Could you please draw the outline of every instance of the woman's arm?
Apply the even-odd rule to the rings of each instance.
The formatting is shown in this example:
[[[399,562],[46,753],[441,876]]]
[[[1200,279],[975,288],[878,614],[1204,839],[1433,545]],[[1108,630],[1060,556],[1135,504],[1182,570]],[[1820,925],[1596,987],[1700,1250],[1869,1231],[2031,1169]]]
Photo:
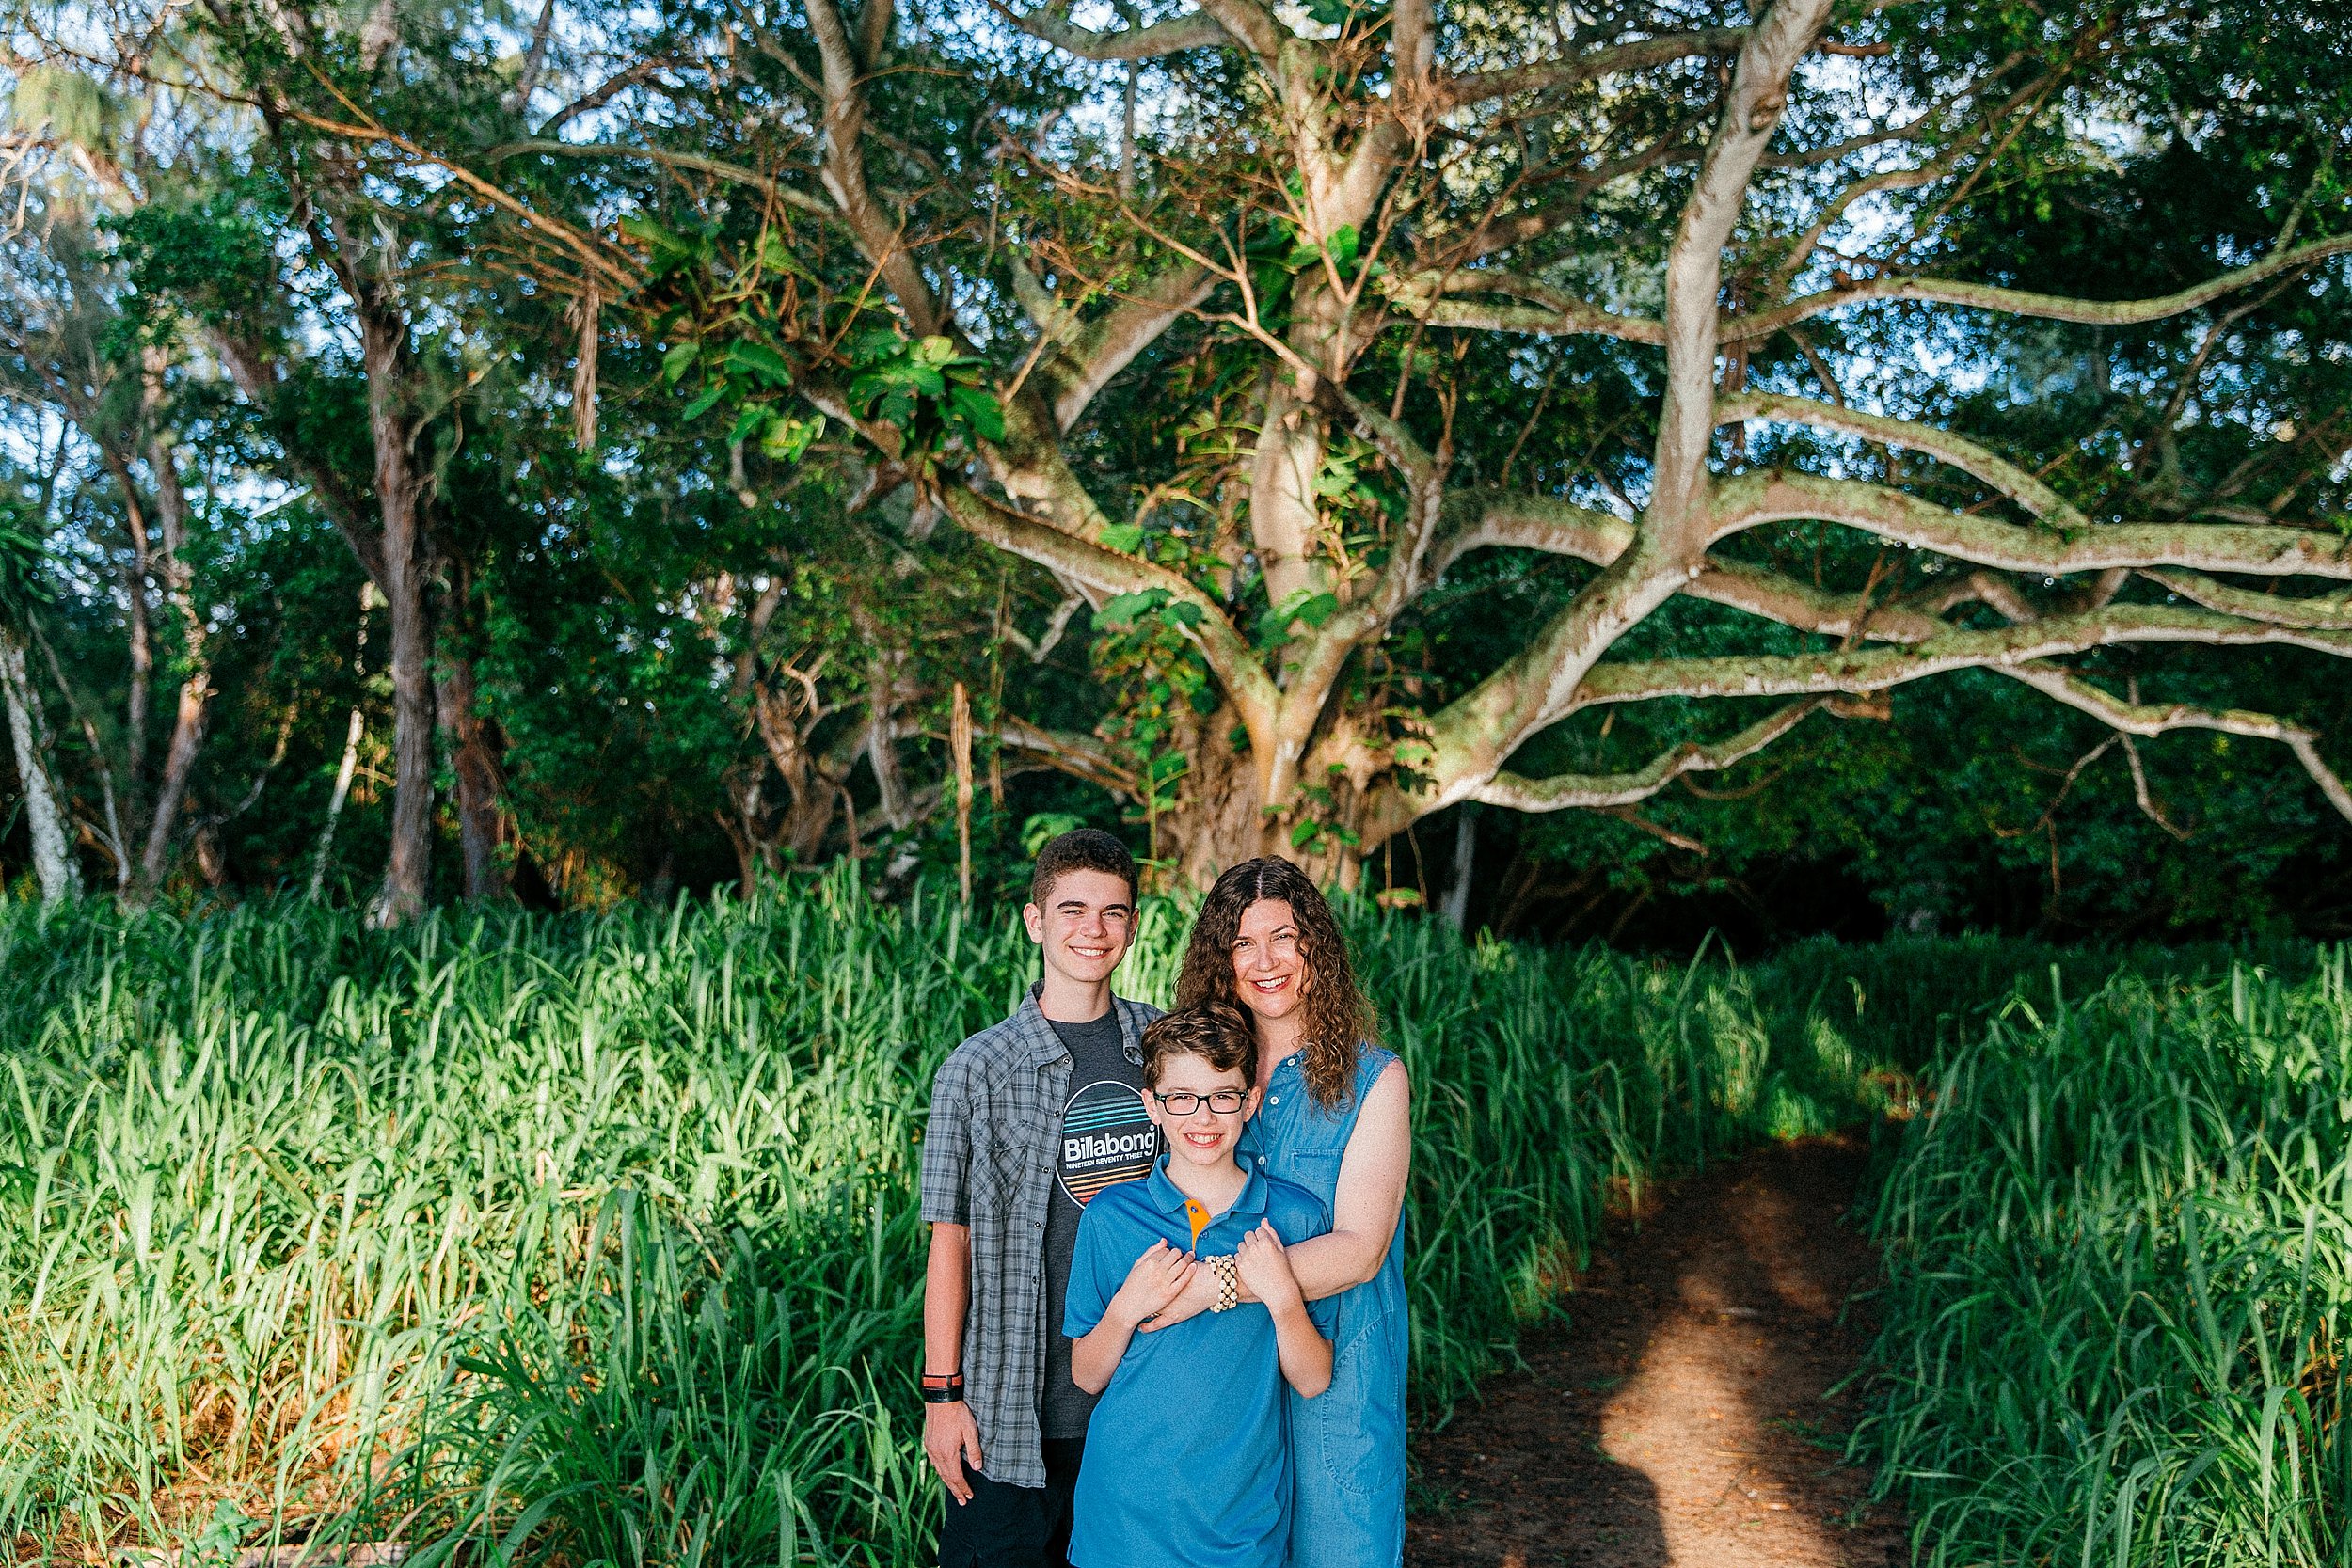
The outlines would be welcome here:
[[[1411,1153],[1408,1078],[1401,1061],[1390,1064],[1368,1093],[1343,1157],[1333,1206],[1332,1230],[1289,1248],[1290,1262],[1306,1300],[1322,1300],[1375,1277],[1396,1233],[1408,1179]]]
[[[1302,1397],[1312,1398],[1324,1393],[1332,1379],[1333,1349],[1311,1319],[1290,1263],[1290,1255],[1271,1221],[1263,1221],[1258,1228],[1243,1239],[1235,1254],[1237,1274],[1255,1298],[1264,1301],[1275,1323],[1279,1361],[1284,1377]]]

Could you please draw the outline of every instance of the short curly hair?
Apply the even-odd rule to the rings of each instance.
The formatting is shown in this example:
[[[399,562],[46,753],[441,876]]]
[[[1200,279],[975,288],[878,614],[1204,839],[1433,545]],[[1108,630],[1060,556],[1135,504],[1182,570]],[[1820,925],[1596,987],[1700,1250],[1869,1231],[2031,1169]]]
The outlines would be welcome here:
[[[1057,879],[1072,871],[1090,870],[1119,877],[1126,882],[1132,900],[1139,887],[1138,868],[1129,847],[1116,836],[1104,830],[1086,828],[1064,832],[1044,845],[1035,860],[1029,901],[1041,907],[1047,903]]]
[[[1153,1020],[1143,1031],[1141,1048],[1146,1086],[1157,1087],[1164,1065],[1172,1057],[1191,1054],[1219,1071],[1240,1069],[1245,1089],[1255,1085],[1257,1045],[1251,1026],[1240,1010],[1231,1004],[1216,1003],[1169,1013]]]

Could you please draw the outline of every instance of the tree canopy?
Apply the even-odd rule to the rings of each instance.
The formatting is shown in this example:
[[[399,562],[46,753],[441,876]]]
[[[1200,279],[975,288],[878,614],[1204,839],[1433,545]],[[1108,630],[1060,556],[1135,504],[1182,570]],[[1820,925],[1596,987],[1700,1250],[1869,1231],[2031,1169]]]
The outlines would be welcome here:
[[[1119,815],[1178,880],[1277,848],[1336,879],[1430,895],[1485,827],[1519,854],[1489,913],[1613,909],[1770,863],[1841,866],[1899,920],[1980,917],[1987,877],[2145,925],[2345,918],[2352,512],[2352,80],[2341,3],[1650,5],[910,3],[338,6],[17,2],[10,31],[8,291],[0,303],[8,484],[59,594],[22,624],[54,710],[48,768],[96,878],[145,897],[175,877],[299,884],[379,863],[387,921],[442,893],[598,899],[878,850],[894,865],[948,854],[960,815],[1009,855],[1021,822]]]

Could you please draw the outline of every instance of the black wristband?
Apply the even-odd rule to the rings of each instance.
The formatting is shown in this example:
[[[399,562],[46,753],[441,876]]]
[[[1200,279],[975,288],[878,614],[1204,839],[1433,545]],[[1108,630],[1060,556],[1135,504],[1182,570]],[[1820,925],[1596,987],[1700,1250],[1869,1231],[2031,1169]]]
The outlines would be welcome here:
[[[959,1373],[950,1375],[925,1374],[921,1381],[922,1401],[928,1404],[941,1404],[961,1402],[964,1398],[964,1380]]]

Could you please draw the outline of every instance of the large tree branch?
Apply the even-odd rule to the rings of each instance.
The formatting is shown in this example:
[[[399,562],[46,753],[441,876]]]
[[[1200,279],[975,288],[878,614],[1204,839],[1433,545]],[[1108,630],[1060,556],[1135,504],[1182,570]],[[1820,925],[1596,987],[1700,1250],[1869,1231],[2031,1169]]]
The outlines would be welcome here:
[[[1121,299],[1094,322],[1070,325],[1046,372],[1050,379],[1050,398],[1057,425],[1065,432],[1072,428],[1103,388],[1165,332],[1182,314],[1201,305],[1220,280],[1204,265],[1189,262],[1160,274],[1135,294]]]
[[[904,241],[903,224],[892,222],[873,197],[866,175],[863,144],[867,113],[863,83],[868,63],[860,57],[834,0],[806,0],[810,32],[817,43],[822,69],[825,146],[820,178],[869,264],[875,267],[918,337],[938,334],[946,319]]]
[[[1718,424],[1726,425],[1752,420],[1799,423],[1925,453],[1972,475],[2019,504],[2036,517],[2066,531],[2090,527],[2088,518],[2036,477],[1966,437],[1936,427],[1794,397],[1771,394],[1748,394],[1722,399],[1717,405]]]
[[[1658,793],[1676,779],[1691,773],[1721,770],[1758,752],[1792,730],[1822,703],[1818,699],[1805,699],[1787,705],[1724,740],[1709,745],[1685,741],[1639,768],[1613,774],[1562,774],[1534,779],[1502,771],[1469,796],[1478,801],[1531,813],[1570,809],[1603,809],[1630,805]]]
[[[1233,41],[1216,18],[1203,11],[1194,11],[1144,25],[1105,32],[1081,26],[1070,21],[1071,0],[1057,0],[1025,12],[995,0],[991,0],[992,8],[1020,30],[1078,58],[1099,63],[1155,58],[1198,49],[1220,47]]]
[[[1680,217],[1665,271],[1666,386],[1659,420],[1645,530],[1659,530],[1675,553],[1694,554],[1705,546],[1723,256],[1744,202],[1749,182],[1786,106],[1793,67],[1818,36],[1830,9],[1830,0],[1773,0],[1743,42],[1719,126]]]
[[[1728,54],[1743,45],[1751,33],[1747,27],[1713,27],[1626,41],[1596,50],[1572,60],[1537,62],[1441,80],[1435,94],[1440,110],[1451,110],[1500,97],[1581,85],[1612,74],[1641,70],[1692,57]]]
[[[1601,336],[1655,345],[1665,343],[1667,328],[1662,321],[1619,314],[1592,306],[1541,281],[1500,270],[1484,268],[1453,273],[1430,269],[1399,277],[1386,284],[1389,300],[1400,311],[1435,326],[1551,336]],[[1507,295],[1525,303],[1459,297],[1486,293]]]
[[[1760,340],[1791,325],[1851,304],[1877,301],[1905,301],[1947,304],[2026,317],[2107,325],[2139,325],[2177,315],[2278,275],[2352,251],[2352,234],[2307,243],[2169,294],[2138,300],[2097,301],[1953,280],[1915,277],[1880,277],[1803,297],[1775,309],[1738,317],[1724,324],[1722,340],[1727,342]]]
[[[1998,672],[2100,720],[2122,734],[2146,737],[2180,729],[2197,729],[2273,740],[2287,746],[2338,813],[2352,822],[2352,791],[2318,753],[2314,733],[2271,715],[2241,709],[2207,709],[2185,704],[2142,704],[2120,699],[2059,666],[2030,664]]]
[[[2140,574],[2173,593],[2209,609],[2249,619],[2322,629],[2352,629],[2352,594],[2338,594],[2304,598],[2287,598],[2269,593],[2239,587],[2191,572],[2157,568]]]
[[[1867,530],[1888,539],[1982,564],[2022,572],[2058,575],[2122,567],[2176,566],[2268,576],[2313,575],[2352,580],[2352,539],[2308,530],[2228,524],[2101,523],[2074,531],[2023,527],[1957,513],[1888,486],[1780,470],[1745,473],[1721,483],[1714,500],[1716,538],[1773,521],[1821,520]]]
[[[1749,656],[1615,662],[1594,667],[1577,689],[1573,702],[1549,717],[1562,718],[1569,708],[1673,697],[1701,699],[1873,691],[1959,670],[2009,668],[2099,647],[2144,643],[2193,643],[2215,646],[2291,645],[2352,658],[2352,634],[2278,626],[2177,607],[2116,605],[2092,613],[2057,616],[1985,630],[1948,626],[1924,641],[1894,646],[1856,647],[1792,656]]]
[[[1214,600],[1182,574],[1075,536],[993,500],[964,485],[953,484],[942,490],[943,502],[961,526],[987,543],[1043,565],[1072,582],[1112,594],[1164,590],[1173,602],[1192,606],[1200,614],[1184,632],[1200,649],[1251,729],[1269,734],[1282,696],[1260,665],[1255,653]]]
[[[1015,717],[1007,717],[992,733],[984,729],[977,733],[992,734],[1000,744],[1042,757],[1056,769],[1110,790],[1134,796],[1141,792],[1141,782],[1135,769],[1119,757],[1113,749],[1096,736],[1046,729]]]

